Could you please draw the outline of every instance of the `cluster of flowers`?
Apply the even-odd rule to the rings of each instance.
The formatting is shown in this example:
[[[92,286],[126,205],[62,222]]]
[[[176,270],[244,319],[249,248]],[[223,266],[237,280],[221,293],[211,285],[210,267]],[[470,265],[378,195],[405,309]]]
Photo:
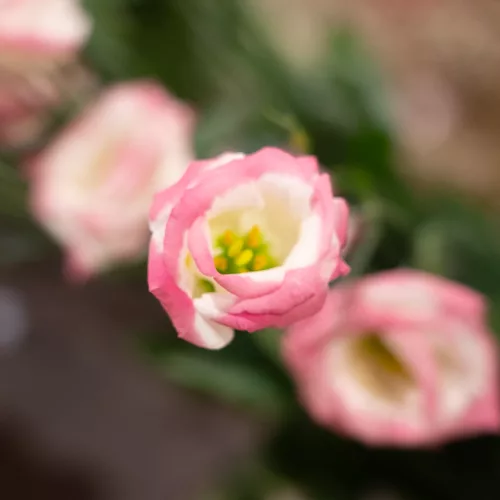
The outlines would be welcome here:
[[[137,81],[116,84],[102,90],[67,127],[27,161],[26,173],[30,179],[32,211],[39,220],[67,250],[67,270],[72,278],[81,279],[106,268],[115,262],[129,260],[146,253],[148,236],[147,213],[154,193],[176,181],[182,174],[192,157],[192,131],[194,124],[194,113],[188,106],[178,101],[155,82]],[[43,126],[52,110],[63,104],[66,96],[60,84],[60,69],[77,64],[80,51],[90,36],[92,23],[78,0],[2,0],[0,4],[0,147],[12,147],[31,141]],[[77,81],[72,93],[79,93],[81,83]]]
[[[226,153],[212,160],[193,160],[192,136],[195,125],[194,112],[153,82],[123,83],[104,90],[102,95],[33,160],[30,171],[33,213],[67,250],[68,269],[73,277],[85,277],[117,262],[139,257],[148,245],[147,214],[151,231],[148,278],[150,290],[165,308],[181,338],[205,348],[220,349],[230,342],[236,330],[256,331],[270,327],[286,328],[282,340],[283,358],[298,386],[303,403],[318,422],[371,443],[408,445],[433,444],[460,435],[500,429],[496,345],[487,327],[485,298],[461,285],[420,272],[400,269],[342,283],[330,289],[329,282],[350,272],[344,258],[349,230],[349,211],[346,202],[333,194],[331,180],[313,157],[297,157],[275,148],[266,148],[253,154]],[[26,67],[17,61],[48,58],[47,65],[54,64],[54,55],[73,53],[83,43],[89,25],[75,0],[16,0],[0,3],[0,37],[0,44],[10,50],[18,70]],[[19,113],[2,107],[6,93],[0,97],[0,127]],[[54,16],[50,8],[37,15],[39,5],[53,5]],[[64,24],[58,10],[64,5]]]

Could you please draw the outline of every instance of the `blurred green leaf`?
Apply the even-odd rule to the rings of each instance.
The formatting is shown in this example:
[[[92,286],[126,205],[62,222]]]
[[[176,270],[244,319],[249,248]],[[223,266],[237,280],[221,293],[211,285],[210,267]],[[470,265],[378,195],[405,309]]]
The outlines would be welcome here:
[[[251,153],[267,145],[281,145],[285,148],[289,146],[290,138],[289,130],[285,129],[268,119],[261,111],[265,106],[250,107],[232,102],[223,101],[208,109],[200,118],[195,137],[195,143],[197,156],[203,158],[214,156],[228,150]]]
[[[282,365],[281,350],[281,339],[284,333],[282,330],[277,329],[267,328],[252,334],[252,339],[262,352],[273,362],[280,366]]]
[[[432,273],[440,275],[446,275],[449,261],[449,255],[452,250],[447,239],[446,231],[441,223],[432,220],[431,222],[424,224],[416,229],[414,237],[414,243],[412,263],[416,268]]]
[[[426,207],[427,215],[418,227],[414,236],[415,240],[416,255],[420,255],[419,260],[423,262],[433,259],[441,259],[439,265],[434,266],[434,271],[461,282],[491,296],[500,296],[500,226],[495,218],[465,203],[442,199],[438,199],[433,203],[429,201]],[[423,245],[420,239],[422,233],[432,240],[427,243],[427,248],[419,248]],[[436,256],[437,252],[441,252],[441,257]]]
[[[93,23],[92,35],[86,50],[86,56],[92,62],[92,66],[99,71],[101,77],[107,80],[127,79],[130,74],[132,48],[130,39],[134,25],[129,12],[131,0],[84,0],[84,6],[92,17]]]
[[[26,217],[27,213],[26,204],[26,183],[22,180],[18,171],[0,159],[0,215],[14,217]]]
[[[173,353],[165,358],[162,363],[162,371],[169,379],[180,383],[185,386],[226,401],[236,406],[268,416],[274,416],[283,412],[287,403],[279,386],[274,383],[271,379],[251,366],[247,366],[237,361],[227,360],[223,362],[201,352],[191,352],[189,353]]]
[[[331,47],[329,69],[334,85],[334,96],[337,91],[343,99],[349,106],[350,121],[358,127],[365,123],[371,123],[381,130],[385,130],[389,136],[392,126],[392,122],[388,113],[387,97],[381,71],[377,66],[374,59],[369,56],[367,48],[362,44],[361,39],[355,36],[353,32],[346,28],[342,28],[333,32],[331,40]]]
[[[167,378],[189,388],[265,417],[275,418],[285,415],[293,400],[289,381],[270,359],[257,348],[247,332],[240,332],[229,346],[220,351],[210,351],[195,347],[181,341],[172,339],[147,345],[147,352],[154,363]],[[257,331],[252,337],[266,333]]]

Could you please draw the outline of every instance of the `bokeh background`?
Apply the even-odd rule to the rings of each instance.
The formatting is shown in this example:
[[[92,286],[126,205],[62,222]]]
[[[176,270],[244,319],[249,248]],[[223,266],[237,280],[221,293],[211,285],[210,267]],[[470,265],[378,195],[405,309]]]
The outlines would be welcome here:
[[[1,135],[0,160],[0,499],[228,500],[299,500],[494,499],[500,496],[500,440],[494,436],[482,436],[424,450],[372,448],[317,427],[299,405],[278,354],[278,331],[239,336],[227,349],[211,353],[179,341],[160,307],[147,290],[145,260],[114,268],[81,284],[70,283],[62,270],[61,250],[32,217],[27,200],[29,181],[22,166],[109,84],[141,78],[153,79],[196,110],[198,120],[193,140],[197,157],[209,157],[230,149],[251,152],[267,144],[314,154],[333,175],[338,189],[351,203],[356,222],[356,238],[347,258],[354,275],[406,265],[457,280],[484,293],[489,300],[491,329],[500,335],[500,168],[500,5],[494,0],[420,0],[88,0],[82,3],[93,22],[91,38],[79,54],[43,76],[66,97],[43,113],[43,125],[23,127],[18,135]],[[23,82],[37,97],[37,86],[27,79]],[[3,117],[2,132],[11,123]]]

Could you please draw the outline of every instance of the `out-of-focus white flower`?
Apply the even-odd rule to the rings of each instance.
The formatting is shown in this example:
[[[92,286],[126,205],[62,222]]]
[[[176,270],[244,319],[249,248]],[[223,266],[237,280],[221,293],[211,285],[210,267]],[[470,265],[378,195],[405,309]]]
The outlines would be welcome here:
[[[79,50],[88,38],[91,28],[91,21],[77,0],[1,0],[0,5],[0,144],[9,147],[23,145],[34,139],[44,127],[49,109],[60,103],[64,96],[64,92],[60,85],[59,69],[74,60]]]
[[[90,33],[91,23],[78,0],[1,0],[0,5],[0,61],[15,64],[17,60],[28,59],[39,64],[47,63],[49,59],[61,59],[72,55],[84,42]]]
[[[34,214],[40,221],[67,250],[69,270],[74,277],[89,275],[119,261],[137,258],[147,247],[148,232],[147,215],[154,193],[174,183],[182,174],[192,158],[192,134],[194,115],[190,108],[172,97],[159,86],[150,82],[134,82],[116,85],[104,92],[102,96],[60,134],[51,145],[34,160],[32,175],[32,206]]]

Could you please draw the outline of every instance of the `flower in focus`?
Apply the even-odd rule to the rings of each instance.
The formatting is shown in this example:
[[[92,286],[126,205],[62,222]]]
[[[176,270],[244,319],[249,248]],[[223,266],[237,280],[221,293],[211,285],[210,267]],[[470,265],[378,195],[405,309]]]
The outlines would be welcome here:
[[[34,214],[39,220],[67,250],[69,270],[73,277],[84,277],[108,266],[114,262],[136,259],[147,247],[148,232],[147,215],[154,193],[176,182],[192,159],[192,132],[194,117],[190,108],[176,100],[154,83],[136,82],[117,85],[105,91],[98,101],[67,127],[55,141],[35,159],[33,166],[32,191],[32,205]]]
[[[295,157],[275,148],[265,148],[251,155],[229,153],[212,160],[194,162],[176,185],[158,194],[150,212],[152,236],[149,257],[149,287],[168,313],[181,337],[199,346],[215,349],[225,346],[233,337],[234,329],[252,331],[272,326],[284,326],[317,312],[325,300],[329,281],[349,271],[340,254],[346,238],[349,208],[343,199],[333,197],[329,175],[319,173],[317,161],[312,157]]]
[[[47,120],[47,111],[63,99],[59,73],[63,67],[72,63],[77,52],[89,36],[91,23],[77,0],[4,0],[0,5],[0,143],[9,146],[22,145],[36,137],[44,127]]]
[[[497,376],[497,356],[495,343],[487,330],[485,322],[485,305],[483,297],[464,286],[421,272],[406,270],[397,270],[370,276],[350,285],[340,286],[331,291],[322,310],[316,315],[292,326],[284,337],[283,346],[284,357],[297,383],[304,403],[314,417],[324,425],[358,438],[370,444],[397,445],[426,445],[483,431],[497,431],[500,427]]]

